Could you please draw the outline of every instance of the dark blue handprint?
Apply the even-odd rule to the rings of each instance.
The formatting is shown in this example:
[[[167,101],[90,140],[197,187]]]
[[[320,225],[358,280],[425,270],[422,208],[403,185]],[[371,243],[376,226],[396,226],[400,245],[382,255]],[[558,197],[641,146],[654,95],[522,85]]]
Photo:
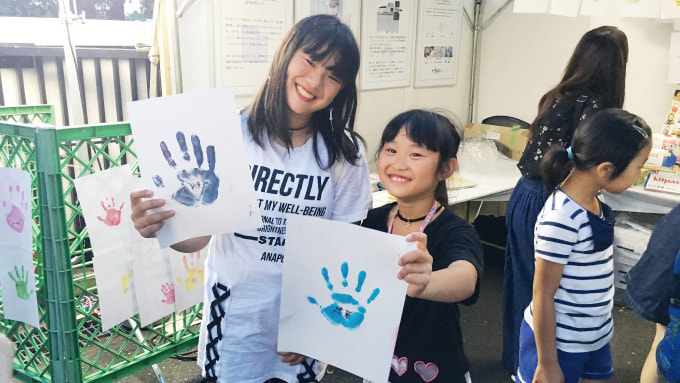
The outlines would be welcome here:
[[[181,186],[172,196],[173,199],[186,206],[190,206],[207,205],[212,203],[218,198],[219,179],[215,174],[215,150],[213,145],[209,145],[206,149],[208,168],[207,170],[201,168],[204,161],[204,156],[199,137],[196,135],[191,135],[191,142],[197,167],[189,170],[185,169],[178,170],[177,163],[173,159],[170,151],[165,141],[161,141],[160,146],[162,154],[170,167],[177,170],[177,179],[181,182]],[[178,131],[176,136],[179,147],[182,152],[182,158],[187,164],[191,159],[186,140],[183,132]],[[152,177],[154,183],[159,187],[165,187],[162,179],[158,174]]]
[[[308,296],[307,298],[310,303],[317,305],[321,308],[321,312],[328,321],[335,325],[341,325],[346,328],[351,329],[355,329],[359,327],[365,318],[366,309],[350,294],[333,292],[334,287],[330,280],[327,267],[323,267],[321,273],[326,283],[327,288],[332,292],[331,298],[334,302],[325,307],[321,306],[314,297]],[[345,288],[349,285],[347,278],[349,271],[348,262],[343,262],[341,266],[342,284]],[[366,272],[362,270],[358,274],[355,292],[360,293],[366,278]],[[366,302],[368,306],[380,293],[380,288],[374,288]]]

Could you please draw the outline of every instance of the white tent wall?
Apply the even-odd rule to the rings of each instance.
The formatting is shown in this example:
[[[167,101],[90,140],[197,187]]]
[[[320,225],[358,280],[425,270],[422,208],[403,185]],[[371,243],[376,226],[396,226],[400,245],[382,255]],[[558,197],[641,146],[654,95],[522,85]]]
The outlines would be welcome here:
[[[660,132],[676,85],[668,83],[668,55],[673,25],[658,20],[591,17],[568,17],[543,14],[517,14],[512,12],[512,7],[508,7],[499,16],[482,34],[481,42],[479,82],[475,122],[492,115],[509,115],[531,122],[535,117],[538,102],[543,93],[558,83],[569,58],[580,37],[590,29],[603,25],[615,25],[627,34],[629,45],[629,61],[627,69],[626,94],[624,108],[643,117],[654,131]]]

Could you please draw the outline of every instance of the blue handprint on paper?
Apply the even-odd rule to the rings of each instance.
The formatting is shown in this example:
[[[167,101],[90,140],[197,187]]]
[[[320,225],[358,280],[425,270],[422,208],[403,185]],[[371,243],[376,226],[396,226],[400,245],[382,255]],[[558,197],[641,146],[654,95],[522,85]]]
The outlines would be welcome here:
[[[209,145],[206,150],[208,169],[201,169],[204,161],[204,156],[199,137],[196,135],[191,135],[191,142],[197,167],[190,169],[177,169],[177,163],[173,160],[172,155],[165,141],[161,141],[160,145],[161,151],[169,166],[177,171],[177,178],[180,182],[181,186],[172,196],[173,199],[186,206],[190,206],[207,205],[212,203],[218,198],[219,179],[215,174],[215,150],[213,145]],[[184,133],[178,130],[176,136],[179,147],[182,152],[182,159],[188,164],[191,159]],[[162,179],[159,175],[155,175],[152,179],[156,186],[161,187],[165,186]]]
[[[334,292],[334,286],[330,281],[328,269],[323,266],[321,273],[326,283],[328,290],[332,292],[331,298],[334,302],[325,307],[321,306],[314,297],[308,296],[307,298],[310,303],[317,305],[321,308],[322,315],[331,323],[335,325],[341,325],[346,328],[351,329],[355,329],[359,327],[365,318],[366,309],[350,294]],[[354,290],[357,293],[361,293],[366,277],[366,272],[362,270],[358,273],[357,280],[357,284]],[[342,282],[342,286],[347,288],[349,284],[347,278],[349,271],[348,262],[343,262],[341,266]],[[374,288],[366,302],[367,305],[376,299],[380,292],[380,288]]]

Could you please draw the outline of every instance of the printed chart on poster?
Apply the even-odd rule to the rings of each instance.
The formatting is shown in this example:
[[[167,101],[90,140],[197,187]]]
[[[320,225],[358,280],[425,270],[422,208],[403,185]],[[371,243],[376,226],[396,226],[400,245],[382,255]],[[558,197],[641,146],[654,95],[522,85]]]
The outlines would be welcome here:
[[[293,26],[293,0],[260,1],[246,0],[220,0],[215,3],[215,21],[216,34],[215,41],[216,83],[221,86],[229,86],[233,88],[235,93],[239,95],[254,94],[261,85],[267,75],[275,51],[285,34]]]
[[[434,86],[447,86],[456,84],[458,61],[460,55],[459,48],[463,10],[462,0],[421,0],[419,4],[418,21],[418,39],[416,51],[416,76],[415,87]]]
[[[348,223],[291,215],[288,222],[282,285],[278,345],[278,349],[300,353],[318,359],[375,382],[386,382],[390,370],[396,337],[405,298],[407,283],[396,278],[399,271],[398,260],[400,256],[415,248],[415,244],[406,242],[403,237],[364,228]]]
[[[410,85],[411,67],[413,52],[413,40],[415,25],[416,2],[408,1],[364,0],[362,6],[361,65],[361,89],[366,90],[399,87],[405,87]]]
[[[295,0],[295,18],[296,22],[307,16],[321,14],[328,14],[338,17],[341,21],[349,26],[358,44],[360,38],[361,4],[361,0]]]

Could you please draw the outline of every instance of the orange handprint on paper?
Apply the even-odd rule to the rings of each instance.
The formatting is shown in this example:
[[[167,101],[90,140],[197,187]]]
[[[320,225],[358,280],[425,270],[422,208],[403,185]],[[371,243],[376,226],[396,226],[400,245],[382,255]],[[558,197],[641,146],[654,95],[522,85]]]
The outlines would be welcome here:
[[[184,286],[187,291],[191,291],[195,289],[203,284],[204,274],[203,266],[200,251],[186,255],[183,256],[183,261],[185,269],[188,273],[184,282]],[[180,283],[182,282],[179,277],[176,282]]]

